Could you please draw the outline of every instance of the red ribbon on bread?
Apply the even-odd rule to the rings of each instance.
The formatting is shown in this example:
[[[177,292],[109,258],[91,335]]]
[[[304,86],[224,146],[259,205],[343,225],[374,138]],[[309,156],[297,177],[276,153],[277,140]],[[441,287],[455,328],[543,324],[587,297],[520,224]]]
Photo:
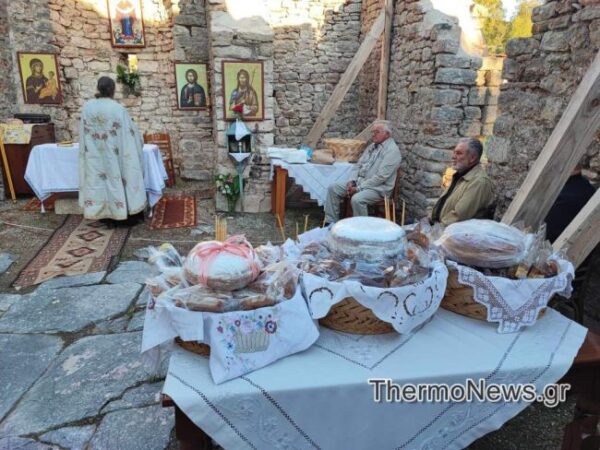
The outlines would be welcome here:
[[[220,253],[225,252],[245,259],[248,263],[254,278],[256,278],[260,272],[260,268],[255,259],[254,249],[244,236],[240,235],[230,237],[223,242],[214,241],[198,244],[190,253],[199,258],[198,277],[199,284],[206,286],[209,268],[212,262]]]

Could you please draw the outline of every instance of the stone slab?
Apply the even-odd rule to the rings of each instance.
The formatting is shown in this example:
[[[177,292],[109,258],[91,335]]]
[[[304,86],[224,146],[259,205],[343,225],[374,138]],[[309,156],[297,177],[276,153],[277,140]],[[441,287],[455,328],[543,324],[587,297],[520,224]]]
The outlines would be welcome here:
[[[115,400],[109,403],[102,409],[101,413],[103,414],[119,410],[144,407],[154,405],[160,403],[160,397],[164,383],[162,381],[155,383],[147,383],[137,387],[132,388],[126,392],[121,399]]]
[[[60,338],[52,336],[12,335],[0,335],[0,381],[0,418],[5,416],[20,398],[44,372],[62,348],[63,342]]]
[[[127,332],[134,331],[140,331],[143,329],[146,311],[144,310],[136,312],[130,321],[127,327]]]
[[[61,450],[58,446],[50,445],[41,443],[31,439],[12,436],[0,436],[0,449],[11,450]]]
[[[155,273],[152,265],[142,261],[127,261],[119,264],[115,270],[107,276],[107,283],[116,284],[128,282],[132,282],[144,284],[147,278],[151,278]]]
[[[0,427],[0,434],[9,431],[17,435],[44,432],[52,428],[97,416],[103,406],[111,400],[120,398],[126,390],[151,378],[143,366],[140,354],[141,333],[126,333],[112,335],[85,337],[65,349],[43,376],[33,385],[21,400],[14,411],[6,418]]]
[[[37,292],[14,304],[0,319],[0,332],[17,333],[37,333],[76,332],[96,322],[108,319],[125,312],[140,290],[141,286],[136,283],[125,283],[116,285],[104,285],[79,287]]]
[[[15,294],[0,294],[0,314],[4,313],[5,312],[10,308],[12,304],[20,300],[23,296]]]
[[[84,450],[86,444],[92,436],[96,428],[95,424],[86,426],[76,427],[68,427],[57,429],[40,436],[40,441],[47,442],[72,450]]]
[[[49,290],[70,287],[87,286],[101,283],[106,275],[106,271],[99,272],[89,273],[83,275],[59,277],[49,280],[41,284],[36,291],[45,290]]]
[[[7,271],[10,266],[15,262],[15,258],[12,254],[4,252],[0,253],[0,274],[2,274]]]
[[[164,450],[169,443],[171,430],[174,426],[174,413],[172,408],[163,408],[159,405],[144,408],[114,412],[105,416],[90,443],[89,450],[104,450],[108,449],[131,450]]]

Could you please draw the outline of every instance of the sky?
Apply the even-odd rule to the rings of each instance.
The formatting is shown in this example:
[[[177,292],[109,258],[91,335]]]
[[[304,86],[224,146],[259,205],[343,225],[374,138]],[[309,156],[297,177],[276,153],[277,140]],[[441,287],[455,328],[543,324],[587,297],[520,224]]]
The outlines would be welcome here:
[[[515,11],[517,4],[517,0],[502,0],[504,10],[506,11],[506,17],[509,18],[512,16]]]

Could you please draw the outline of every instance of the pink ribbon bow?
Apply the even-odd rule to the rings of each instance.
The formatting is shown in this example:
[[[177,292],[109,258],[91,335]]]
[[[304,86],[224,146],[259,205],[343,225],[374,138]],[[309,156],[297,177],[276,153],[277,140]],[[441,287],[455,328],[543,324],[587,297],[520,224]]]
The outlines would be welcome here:
[[[248,263],[254,278],[258,276],[260,268],[255,259],[254,251],[251,245],[244,236],[240,235],[230,237],[223,242],[211,241],[197,245],[190,253],[199,258],[198,277],[199,284],[206,286],[208,274],[212,262],[220,253],[225,252],[245,259]]]

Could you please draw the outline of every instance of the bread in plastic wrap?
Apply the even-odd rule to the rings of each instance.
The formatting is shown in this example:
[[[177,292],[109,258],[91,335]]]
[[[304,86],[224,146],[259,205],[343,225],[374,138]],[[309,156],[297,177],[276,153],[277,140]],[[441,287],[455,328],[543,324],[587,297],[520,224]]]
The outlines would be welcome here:
[[[203,285],[216,290],[231,291],[245,287],[257,278],[261,264],[250,243],[242,236],[232,236],[224,242],[210,241],[197,244],[189,253],[184,263],[184,274],[189,283],[195,285]]]
[[[446,227],[442,235],[435,244],[441,248],[448,259],[469,266],[485,268],[505,268],[517,265],[526,257],[534,239],[535,235],[527,234],[512,226],[490,220],[473,219],[465,221],[454,223]]]
[[[327,239],[328,246],[333,254],[338,259],[349,259],[373,263],[379,263],[388,260],[394,260],[404,254],[406,249],[406,234],[402,227],[388,220],[374,217],[353,217],[339,221],[333,226]]]

